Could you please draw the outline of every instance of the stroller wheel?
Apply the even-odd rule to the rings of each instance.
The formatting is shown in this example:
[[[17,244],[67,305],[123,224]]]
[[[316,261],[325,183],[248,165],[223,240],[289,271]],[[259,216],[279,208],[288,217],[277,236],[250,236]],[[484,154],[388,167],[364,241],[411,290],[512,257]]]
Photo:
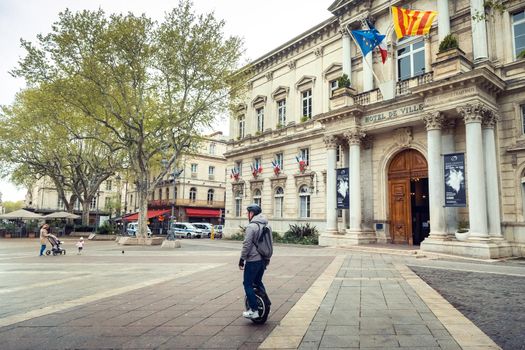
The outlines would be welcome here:
[[[66,255],[66,250],[62,250],[62,254],[65,255]]]
[[[53,256],[56,256],[57,254],[57,252],[55,251],[53,251]]]
[[[45,254],[48,255],[52,254],[51,253],[50,249],[49,251],[48,249]]]

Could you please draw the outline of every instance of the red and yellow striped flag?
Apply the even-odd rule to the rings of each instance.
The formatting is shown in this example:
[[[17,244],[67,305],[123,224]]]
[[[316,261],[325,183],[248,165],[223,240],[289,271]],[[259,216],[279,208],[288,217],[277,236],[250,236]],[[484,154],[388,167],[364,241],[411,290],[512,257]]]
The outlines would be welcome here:
[[[392,12],[394,27],[398,39],[407,36],[423,35],[428,33],[434,19],[437,14],[437,11],[422,11],[405,9],[392,6]]]

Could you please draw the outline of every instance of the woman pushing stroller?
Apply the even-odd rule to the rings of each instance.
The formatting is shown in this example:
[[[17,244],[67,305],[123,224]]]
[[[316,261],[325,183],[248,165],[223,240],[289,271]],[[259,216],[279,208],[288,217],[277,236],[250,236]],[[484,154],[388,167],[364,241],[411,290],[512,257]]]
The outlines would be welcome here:
[[[41,242],[40,256],[43,256],[46,249],[46,240],[50,240],[49,241],[52,247],[52,249],[46,252],[46,255],[53,253],[53,255],[61,254],[65,254],[65,250],[60,247],[61,241],[54,235],[49,232],[49,224],[45,224],[41,226],[40,233],[40,244]]]

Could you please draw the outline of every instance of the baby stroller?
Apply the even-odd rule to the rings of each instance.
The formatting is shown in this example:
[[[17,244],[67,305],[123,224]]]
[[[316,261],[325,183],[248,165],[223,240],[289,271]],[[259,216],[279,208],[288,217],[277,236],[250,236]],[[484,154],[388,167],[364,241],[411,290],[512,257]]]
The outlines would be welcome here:
[[[53,235],[50,235],[47,237],[52,246],[51,250],[46,250],[46,255],[50,255],[52,253],[54,256],[62,254],[64,255],[66,254],[66,250],[61,248],[60,246],[62,243],[57,237]]]

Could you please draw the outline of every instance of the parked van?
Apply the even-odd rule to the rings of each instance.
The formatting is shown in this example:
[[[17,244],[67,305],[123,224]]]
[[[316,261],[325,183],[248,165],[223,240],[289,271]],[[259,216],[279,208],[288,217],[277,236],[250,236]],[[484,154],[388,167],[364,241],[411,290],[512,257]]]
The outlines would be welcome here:
[[[178,237],[189,238],[199,238],[203,237],[203,232],[199,229],[194,226],[190,223],[181,222],[177,222],[172,224],[168,230],[168,234],[176,238]]]
[[[138,229],[138,222],[129,222],[126,229],[126,233],[130,236],[136,236],[136,233]],[[152,232],[148,225],[147,230],[148,237],[150,237],[152,233]]]

